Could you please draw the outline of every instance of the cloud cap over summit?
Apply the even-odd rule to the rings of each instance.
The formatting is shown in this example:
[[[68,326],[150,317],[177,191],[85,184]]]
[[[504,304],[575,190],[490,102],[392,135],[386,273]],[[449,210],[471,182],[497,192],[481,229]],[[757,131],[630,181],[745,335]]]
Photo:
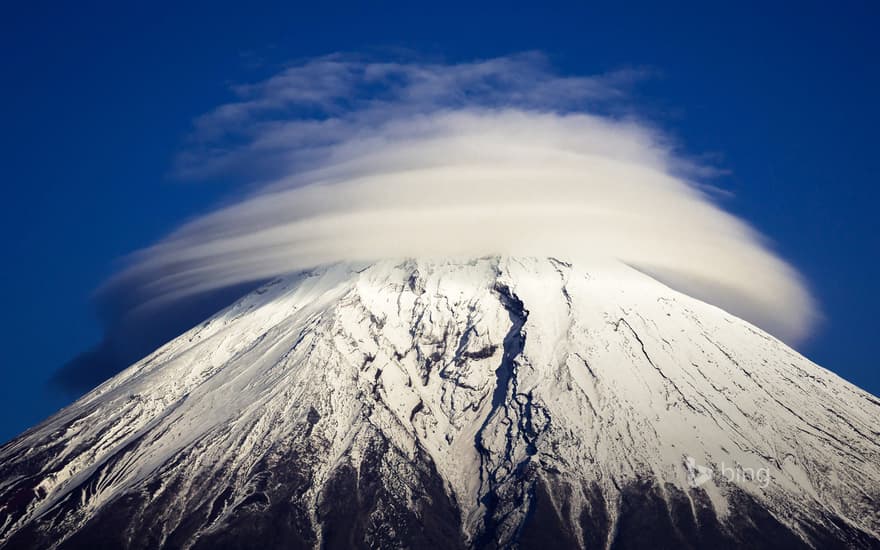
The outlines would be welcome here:
[[[747,224],[721,209],[698,181],[714,173],[680,154],[664,134],[625,112],[626,89],[644,73],[636,69],[592,77],[557,76],[540,54],[531,53],[468,63],[375,62],[339,54],[296,64],[263,81],[233,88],[238,98],[197,118],[187,149],[179,157],[176,169],[179,176],[210,179],[220,174],[235,174],[253,184],[245,197],[191,221],[155,245],[131,255],[128,266],[103,288],[101,298],[126,314],[188,296],[257,281],[327,263],[402,257],[480,256],[494,254],[545,256],[601,262],[612,260],[630,264],[687,293],[731,311],[792,343],[806,337],[817,315],[815,303],[800,276]]]

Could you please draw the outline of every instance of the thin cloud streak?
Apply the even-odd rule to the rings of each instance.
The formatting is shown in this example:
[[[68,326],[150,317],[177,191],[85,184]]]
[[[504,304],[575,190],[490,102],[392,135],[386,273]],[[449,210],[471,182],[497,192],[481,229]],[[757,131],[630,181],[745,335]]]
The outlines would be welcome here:
[[[797,272],[773,253],[753,228],[719,208],[694,180],[714,172],[680,156],[663,133],[628,116],[611,116],[642,71],[624,71],[596,77],[564,77],[554,74],[542,56],[534,53],[463,64],[375,63],[336,54],[291,67],[265,81],[235,88],[239,100],[216,109],[197,119],[190,146],[176,167],[182,177],[210,178],[231,171],[264,182],[246,198],[188,223],[155,245],[133,255],[127,268],[107,284],[101,296],[135,309],[334,262],[410,257],[462,257],[498,254],[551,256],[585,262],[621,261],[633,265],[680,289],[750,320],[791,343],[806,337],[817,315],[815,303]]]

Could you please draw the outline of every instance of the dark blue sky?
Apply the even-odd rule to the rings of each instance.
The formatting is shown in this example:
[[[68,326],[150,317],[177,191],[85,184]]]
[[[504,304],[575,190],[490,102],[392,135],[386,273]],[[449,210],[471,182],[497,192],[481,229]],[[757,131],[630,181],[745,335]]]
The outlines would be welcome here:
[[[805,275],[826,316],[814,337],[799,348],[808,357],[873,393],[880,394],[880,381],[875,350],[880,270],[877,227],[880,72],[877,3],[867,2],[813,3],[718,7],[699,4],[673,9],[647,6],[603,7],[499,3],[482,7],[433,2],[428,9],[395,4],[313,7],[255,2],[236,7],[207,2],[180,7],[177,3],[5,3],[0,10],[0,130],[4,315],[2,319],[3,378],[0,440],[6,440],[63,406],[71,398],[47,384],[59,367],[100,340],[102,331],[90,301],[92,292],[113,272],[121,255],[155,241],[179,223],[217,204],[232,191],[229,183],[181,183],[168,176],[175,152],[179,151],[194,117],[229,99],[228,84],[257,80],[278,71],[281,63],[337,51],[407,51],[455,62],[537,49],[546,53],[561,72],[590,74],[633,66],[653,68],[656,76],[638,86],[634,97],[641,113],[673,135],[687,151],[731,172],[713,183],[736,194],[723,204],[773,239],[775,248]]]

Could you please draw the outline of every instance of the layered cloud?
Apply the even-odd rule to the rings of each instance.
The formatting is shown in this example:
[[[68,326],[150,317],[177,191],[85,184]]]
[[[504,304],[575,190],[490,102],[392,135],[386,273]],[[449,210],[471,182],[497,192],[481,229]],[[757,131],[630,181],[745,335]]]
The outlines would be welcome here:
[[[584,261],[619,260],[643,270],[678,288],[752,321],[791,342],[807,335],[816,310],[799,274],[769,249],[763,238],[742,221],[723,211],[699,183],[713,171],[681,157],[659,131],[625,114],[626,91],[641,71],[625,71],[594,77],[565,77],[554,74],[540,55],[528,54],[463,64],[378,63],[347,56],[329,56],[293,66],[263,82],[234,88],[239,98],[198,118],[189,146],[177,162],[177,174],[190,178],[239,177],[251,182],[249,194],[181,227],[159,243],[133,255],[127,268],[110,282],[102,293],[134,310],[333,262],[424,256],[537,255]]]

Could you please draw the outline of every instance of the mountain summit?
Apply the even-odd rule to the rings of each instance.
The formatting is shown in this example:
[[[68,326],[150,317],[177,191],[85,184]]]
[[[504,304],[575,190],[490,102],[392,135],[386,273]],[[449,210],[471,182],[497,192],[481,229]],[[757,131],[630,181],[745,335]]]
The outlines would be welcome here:
[[[811,362],[757,327],[672,289],[624,264],[573,265],[553,258],[500,257],[461,261],[411,261],[336,265],[275,280],[172,341],[0,450],[0,546],[11,548],[425,548],[842,547],[880,548],[880,401]]]

